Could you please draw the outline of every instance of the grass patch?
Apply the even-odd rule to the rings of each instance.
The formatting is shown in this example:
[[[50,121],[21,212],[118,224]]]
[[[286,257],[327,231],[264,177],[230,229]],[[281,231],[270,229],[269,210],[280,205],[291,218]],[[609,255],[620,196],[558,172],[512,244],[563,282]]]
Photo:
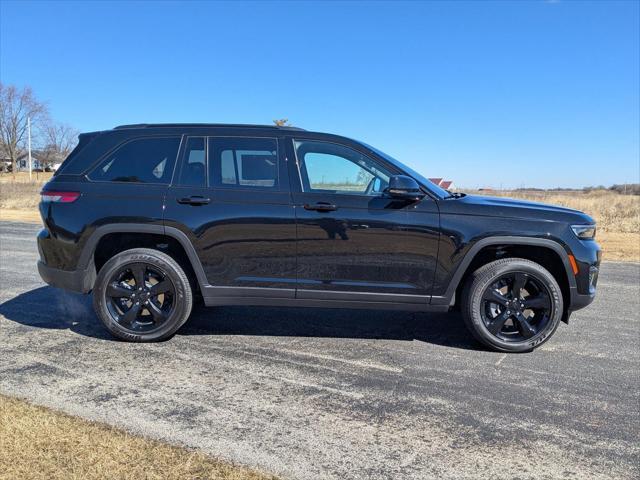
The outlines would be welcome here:
[[[32,405],[24,401],[0,395],[0,479],[68,480],[117,479],[121,480],[136,479],[154,480],[159,479],[275,480],[274,477],[216,460],[200,452],[174,446],[130,434],[120,429],[74,417],[42,407]]]

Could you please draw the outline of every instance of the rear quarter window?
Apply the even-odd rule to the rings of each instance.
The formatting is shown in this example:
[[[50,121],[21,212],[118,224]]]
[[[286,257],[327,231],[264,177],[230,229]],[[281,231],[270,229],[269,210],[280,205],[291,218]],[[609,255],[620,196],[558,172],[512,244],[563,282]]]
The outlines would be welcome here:
[[[170,183],[180,143],[180,137],[148,137],[131,140],[121,145],[114,151],[106,156],[88,175],[89,179],[93,181],[122,182],[164,184]]]

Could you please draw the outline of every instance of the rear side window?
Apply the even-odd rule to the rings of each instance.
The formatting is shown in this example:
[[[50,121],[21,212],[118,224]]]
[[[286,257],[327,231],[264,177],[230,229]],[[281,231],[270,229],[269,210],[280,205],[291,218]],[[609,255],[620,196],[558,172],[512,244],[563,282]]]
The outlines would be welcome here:
[[[103,161],[88,175],[91,180],[100,181],[146,183],[165,184],[170,183],[172,173],[180,142],[180,137],[162,137],[158,138],[148,137],[133,140],[125,143],[118,148]]]
[[[228,138],[210,137],[209,142],[209,177],[211,186],[231,188],[244,188],[277,189],[279,185],[277,140],[268,138]]]
[[[188,186],[197,186],[204,187],[206,184],[206,168],[205,145],[205,138],[201,137],[190,137],[187,141],[180,177],[178,184]]]

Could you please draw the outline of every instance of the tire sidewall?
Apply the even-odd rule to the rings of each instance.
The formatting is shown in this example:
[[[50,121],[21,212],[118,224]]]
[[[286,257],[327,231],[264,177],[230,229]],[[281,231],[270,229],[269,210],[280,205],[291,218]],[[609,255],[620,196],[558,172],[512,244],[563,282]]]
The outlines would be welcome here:
[[[134,342],[145,342],[158,341],[169,337],[175,333],[187,320],[191,310],[191,298],[189,285],[185,275],[180,268],[171,258],[160,252],[158,254],[138,249],[124,252],[112,258],[101,268],[96,281],[93,296],[94,309],[106,327],[112,334],[121,339]],[[175,309],[162,327],[147,333],[138,333],[127,330],[114,320],[107,306],[106,289],[110,279],[116,271],[129,264],[143,263],[157,268],[166,274],[174,285],[175,293]]]
[[[545,342],[553,335],[559,324],[563,313],[563,300],[560,288],[554,277],[545,269],[541,266],[532,262],[524,260],[515,260],[503,263],[496,262],[474,279],[470,287],[467,307],[468,311],[466,318],[475,336],[482,342],[502,351],[515,352],[524,352],[533,350]],[[516,272],[521,272],[534,277],[546,286],[552,301],[552,311],[548,324],[544,330],[531,338],[520,342],[510,342],[504,341],[491,334],[484,323],[481,312],[482,306],[482,298],[486,288],[500,276]]]

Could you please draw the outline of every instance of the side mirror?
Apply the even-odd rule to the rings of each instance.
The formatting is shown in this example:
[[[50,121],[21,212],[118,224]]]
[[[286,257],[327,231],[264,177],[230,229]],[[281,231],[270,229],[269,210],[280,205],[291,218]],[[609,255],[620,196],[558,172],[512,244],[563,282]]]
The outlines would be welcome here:
[[[389,181],[389,186],[385,189],[385,193],[389,195],[390,197],[400,199],[411,201],[418,201],[425,197],[425,193],[421,189],[418,183],[413,178],[403,175],[393,175]]]

